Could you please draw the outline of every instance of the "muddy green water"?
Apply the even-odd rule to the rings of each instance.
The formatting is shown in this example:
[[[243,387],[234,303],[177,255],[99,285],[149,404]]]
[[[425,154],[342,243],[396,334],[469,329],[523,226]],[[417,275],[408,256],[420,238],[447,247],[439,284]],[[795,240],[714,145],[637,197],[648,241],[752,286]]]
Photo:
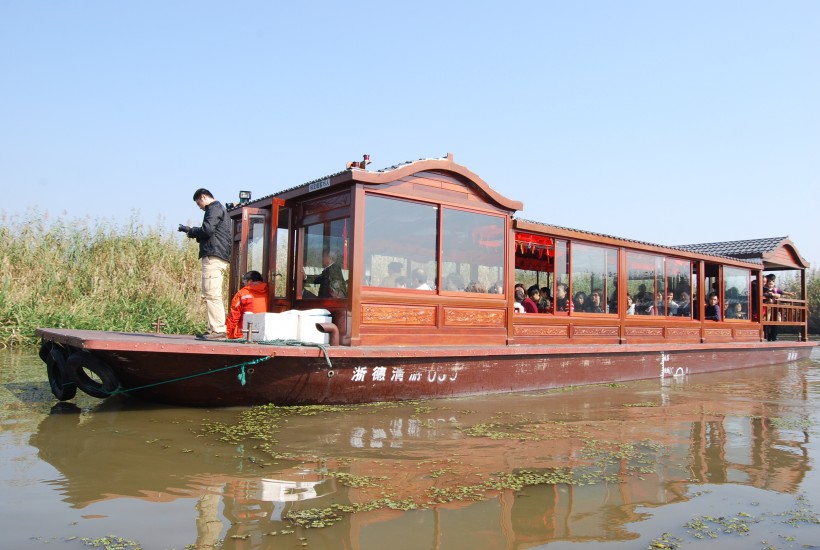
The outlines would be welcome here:
[[[723,373],[540,393],[333,408],[188,409],[151,405],[124,398],[100,401],[81,394],[71,404],[55,405],[36,352],[0,351],[0,548],[171,548],[444,549],[589,548],[616,549],[665,548],[807,548],[820,546],[820,478],[817,470],[820,411],[820,355],[816,349],[809,361]]]

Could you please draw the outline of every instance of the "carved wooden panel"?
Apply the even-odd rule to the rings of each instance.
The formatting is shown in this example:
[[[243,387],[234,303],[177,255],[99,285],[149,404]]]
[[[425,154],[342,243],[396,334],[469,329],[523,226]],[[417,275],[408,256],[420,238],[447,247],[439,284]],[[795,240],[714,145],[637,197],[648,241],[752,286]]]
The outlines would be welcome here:
[[[490,326],[503,327],[505,324],[505,310],[470,309],[464,308],[445,308],[444,313],[444,324],[451,326]]]
[[[667,328],[667,336],[670,338],[696,338],[700,336],[700,330],[697,328]]]
[[[730,338],[732,335],[732,330],[728,328],[724,329],[705,329],[704,333],[706,337],[713,337]]]
[[[619,337],[619,327],[605,327],[583,326],[575,326],[573,332],[573,336],[600,336]]]
[[[759,331],[755,329],[735,329],[735,337],[747,337],[759,338]]]
[[[549,326],[527,325],[514,325],[514,336],[539,336],[562,337],[568,337],[569,331],[569,326]]]
[[[381,306],[375,305],[362,305],[361,314],[363,324],[398,325],[427,326],[435,326],[435,321],[436,307],[431,307]]]
[[[663,327],[625,327],[625,336],[644,336],[663,337]]]

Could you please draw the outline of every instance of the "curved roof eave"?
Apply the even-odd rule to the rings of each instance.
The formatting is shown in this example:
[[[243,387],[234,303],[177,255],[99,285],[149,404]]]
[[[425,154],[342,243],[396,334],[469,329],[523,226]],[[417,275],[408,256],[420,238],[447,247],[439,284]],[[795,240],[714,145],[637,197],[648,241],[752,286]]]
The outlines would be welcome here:
[[[310,181],[275,194],[276,197],[288,199],[304,195],[318,189],[322,189],[348,182],[355,182],[375,185],[389,183],[416,173],[427,171],[447,172],[457,175],[473,184],[486,198],[497,206],[512,212],[523,210],[523,203],[508,198],[495,191],[480,177],[465,167],[454,162],[452,153],[448,153],[446,157],[422,159],[410,161],[375,171],[351,168],[343,171]]]

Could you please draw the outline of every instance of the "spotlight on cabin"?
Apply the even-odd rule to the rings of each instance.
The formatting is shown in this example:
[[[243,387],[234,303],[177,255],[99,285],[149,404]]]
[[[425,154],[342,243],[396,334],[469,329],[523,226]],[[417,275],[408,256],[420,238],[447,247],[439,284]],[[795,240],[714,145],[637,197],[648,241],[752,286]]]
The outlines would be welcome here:
[[[240,191],[239,194],[239,200],[240,204],[245,204],[251,201],[251,191]]]

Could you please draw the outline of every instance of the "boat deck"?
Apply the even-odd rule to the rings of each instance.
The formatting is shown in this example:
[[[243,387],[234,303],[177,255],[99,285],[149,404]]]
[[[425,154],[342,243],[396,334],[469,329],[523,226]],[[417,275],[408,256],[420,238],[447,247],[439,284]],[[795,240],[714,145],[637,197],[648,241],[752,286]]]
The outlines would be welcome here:
[[[467,357],[490,356],[572,355],[598,354],[605,349],[608,354],[627,354],[663,351],[668,352],[688,350],[777,349],[782,348],[813,347],[817,343],[785,340],[774,342],[732,342],[695,344],[687,343],[621,344],[555,345],[531,344],[472,346],[323,346],[295,341],[263,343],[240,340],[222,341],[211,341],[201,340],[192,335],[114,332],[90,330],[58,329],[41,329],[36,332],[40,338],[80,349],[116,352],[157,352],[170,354],[197,355],[202,354],[236,356],[321,357],[342,358],[381,358]]]

